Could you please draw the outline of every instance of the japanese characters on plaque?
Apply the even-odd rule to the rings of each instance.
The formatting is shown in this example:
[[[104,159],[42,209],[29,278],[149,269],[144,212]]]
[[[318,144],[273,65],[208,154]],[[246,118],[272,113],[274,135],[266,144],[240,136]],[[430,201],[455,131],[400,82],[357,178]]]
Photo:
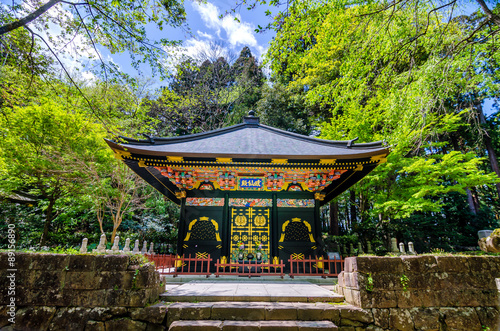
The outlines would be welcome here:
[[[238,185],[239,189],[246,190],[259,190],[263,189],[264,185],[264,178],[260,177],[238,177]]]

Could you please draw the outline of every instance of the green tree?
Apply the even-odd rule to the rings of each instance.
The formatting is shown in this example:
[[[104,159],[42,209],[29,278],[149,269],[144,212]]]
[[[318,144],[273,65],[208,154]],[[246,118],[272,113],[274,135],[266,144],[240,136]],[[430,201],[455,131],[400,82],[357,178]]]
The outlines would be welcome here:
[[[113,243],[118,230],[124,220],[125,215],[144,208],[144,202],[149,198],[150,194],[145,194],[144,189],[147,184],[133,172],[121,161],[119,162],[109,162],[107,171],[93,169],[93,178],[88,181],[91,185],[89,192],[94,197],[94,204],[101,233],[105,234],[104,228],[105,214],[109,213],[112,223],[111,243]]]
[[[150,101],[150,116],[159,119],[158,127],[159,131],[154,133],[160,135],[180,135],[206,131],[241,122],[241,117],[247,113],[248,109],[255,105],[260,96],[260,88],[263,83],[263,75],[256,60],[251,54],[248,48],[244,48],[239,57],[231,66],[225,57],[219,57],[214,60],[205,59],[199,64],[193,59],[187,59],[178,65],[177,72],[170,85],[162,90],[162,94],[159,99]]]
[[[16,39],[8,37],[22,27],[30,34],[32,47],[35,45],[35,39],[40,41],[48,50],[67,74],[71,78],[59,55],[63,52],[70,53],[68,45],[72,45],[78,51],[89,49],[95,50],[92,54],[98,59],[98,69],[102,70],[104,76],[111,74],[119,74],[118,68],[110,62],[104,60],[97,49],[97,44],[107,48],[113,53],[126,51],[130,53],[133,66],[137,68],[142,62],[149,63],[153,72],[157,72],[163,75],[167,73],[163,59],[165,53],[164,47],[178,44],[178,42],[165,39],[151,40],[146,33],[146,26],[153,26],[160,30],[168,26],[177,27],[181,26],[185,23],[186,13],[182,2],[176,1],[157,1],[153,0],[127,1],[108,0],[104,1],[73,1],[51,0],[43,4],[36,0],[21,2],[14,1],[3,5],[0,9],[0,40],[4,47],[4,51],[11,53],[15,46]],[[19,54],[29,63],[32,52],[25,50]],[[78,44],[73,43],[76,37],[80,38]],[[49,27],[58,27],[51,31]],[[38,31],[45,31],[45,36]]]
[[[409,217],[420,212],[440,212],[445,204],[444,197],[453,192],[466,193],[466,189],[498,182],[496,176],[481,169],[483,160],[472,150],[463,152],[450,150],[449,135],[469,126],[467,119],[475,116],[475,109],[468,103],[459,103],[456,97],[470,90],[480,90],[483,86],[478,82],[486,76],[469,59],[479,53],[475,47],[468,47],[468,53],[448,58],[448,50],[460,44],[467,32],[465,27],[457,22],[443,26],[441,15],[414,15],[416,6],[422,14],[431,9],[418,1],[392,14],[382,10],[378,16],[370,14],[384,8],[382,4],[344,6],[338,3],[314,3],[296,1],[291,8],[270,48],[269,57],[275,80],[287,82],[289,89],[306,89],[306,105],[331,112],[321,126],[321,136],[328,139],[352,139],[356,137],[365,142],[385,139],[393,147],[387,163],[382,165],[356,188],[356,194],[350,197],[351,203],[357,204],[359,222],[373,217],[379,222]],[[415,38],[417,33],[425,31],[423,37]],[[372,207],[365,201],[372,201]]]
[[[288,88],[284,85],[280,83],[276,83],[271,86],[265,85],[262,88],[262,97],[257,103],[256,109],[262,123],[271,126],[297,133],[307,135],[311,135],[313,124],[313,118],[311,109],[305,103],[303,90]]]
[[[2,107],[3,115],[0,119],[0,135],[2,142],[0,149],[0,158],[4,163],[0,176],[0,191],[3,196],[19,195],[39,202],[45,216],[43,231],[40,240],[42,247],[46,243],[51,224],[61,207],[60,203],[63,198],[77,195],[83,190],[83,186],[86,180],[86,174],[83,170],[86,163],[103,162],[112,157],[103,140],[106,132],[101,125],[94,123],[87,113],[83,112],[66,99],[50,93],[46,93],[35,101],[31,101],[21,106],[14,106],[10,109]]]

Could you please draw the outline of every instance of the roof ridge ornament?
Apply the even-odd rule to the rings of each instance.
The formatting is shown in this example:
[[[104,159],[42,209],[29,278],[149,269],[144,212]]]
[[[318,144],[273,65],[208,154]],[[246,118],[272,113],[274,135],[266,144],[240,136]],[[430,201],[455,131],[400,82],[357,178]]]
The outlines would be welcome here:
[[[150,144],[155,144],[154,138],[151,136],[144,133],[142,135],[148,139]]]
[[[347,146],[345,147],[350,148],[351,148],[353,143],[359,139],[359,137],[355,137],[357,138],[352,139],[347,142]]]
[[[247,117],[246,115],[243,119],[243,123],[248,124],[252,126],[256,126],[259,125],[259,117],[257,117],[255,116],[255,112],[254,110],[250,110]]]

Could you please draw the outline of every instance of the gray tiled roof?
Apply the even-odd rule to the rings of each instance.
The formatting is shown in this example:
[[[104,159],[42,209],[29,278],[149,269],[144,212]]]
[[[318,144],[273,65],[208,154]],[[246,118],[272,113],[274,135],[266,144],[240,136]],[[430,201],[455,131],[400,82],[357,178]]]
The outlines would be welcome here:
[[[151,140],[137,140],[126,138],[127,144],[119,144],[131,152],[139,154],[180,156],[189,157],[220,157],[243,158],[286,158],[290,159],[333,158],[343,159],[368,157],[374,155],[379,155],[387,151],[380,142],[364,144],[357,144],[352,141],[332,141],[313,138],[285,131],[259,124],[257,117],[246,117],[244,123],[221,129],[198,134],[169,138],[151,138]]]

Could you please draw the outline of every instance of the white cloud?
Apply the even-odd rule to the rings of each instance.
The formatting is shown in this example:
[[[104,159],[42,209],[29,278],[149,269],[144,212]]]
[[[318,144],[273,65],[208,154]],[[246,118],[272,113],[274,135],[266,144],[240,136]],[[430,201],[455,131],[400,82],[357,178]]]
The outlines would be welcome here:
[[[198,12],[208,28],[214,29],[218,37],[221,38],[220,34],[223,29],[227,36],[228,43],[232,46],[243,46],[258,47],[257,41],[254,35],[254,28],[252,24],[246,22],[242,22],[240,14],[232,15],[226,15],[221,19],[219,18],[220,14],[219,10],[216,6],[209,2],[205,3],[194,3],[194,9]],[[239,21],[235,20],[235,16]]]
[[[82,35],[83,31],[81,29],[79,34],[66,36],[61,33],[61,24],[65,24],[75,17],[68,9],[67,5],[59,3],[48,10],[45,14],[48,19],[48,29],[42,24],[36,21],[31,26],[35,32],[41,36],[45,41],[39,40],[39,44],[44,48],[47,49],[46,41],[67,70],[72,75],[76,75],[77,80],[80,77],[87,81],[97,80],[97,78],[92,72],[85,69],[96,65],[96,61],[103,57],[101,52],[97,49]],[[23,8],[28,12],[34,11],[27,3],[23,3]],[[111,57],[108,56],[108,61],[113,62]]]
[[[196,37],[184,41],[182,47],[166,47],[165,49],[170,56],[167,65],[172,72],[175,73],[175,65],[178,64],[187,57],[189,57],[198,61],[202,61],[207,58],[214,60],[220,56],[224,57],[230,61],[237,58],[242,47],[248,45],[258,60],[261,60],[268,47],[259,45],[254,32],[255,28],[252,23],[242,21],[239,14],[233,15],[229,14],[219,19],[221,13],[218,7],[209,2],[193,2],[192,5],[195,11],[200,15],[202,23],[204,23],[206,29],[196,31]]]
[[[210,49],[210,43],[209,41],[194,39],[188,39],[184,44],[183,50],[183,54],[193,58],[195,58],[199,53],[203,52],[211,50]]]
[[[202,31],[197,30],[197,34],[201,37],[203,38],[212,40],[213,38],[213,36],[209,34]]]

